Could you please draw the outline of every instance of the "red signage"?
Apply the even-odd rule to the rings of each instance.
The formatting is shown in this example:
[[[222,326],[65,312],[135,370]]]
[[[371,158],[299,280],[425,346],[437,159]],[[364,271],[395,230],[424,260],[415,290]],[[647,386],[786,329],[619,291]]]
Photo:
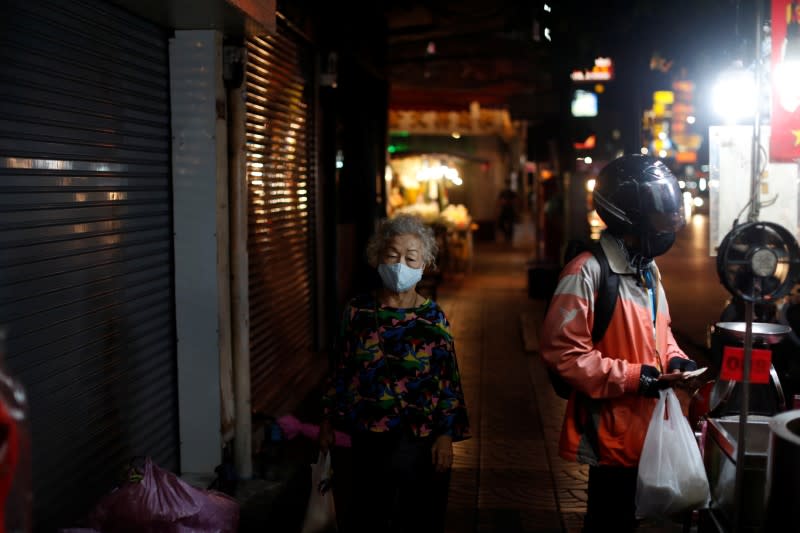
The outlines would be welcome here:
[[[724,346],[722,365],[720,372],[720,379],[739,382],[743,380],[744,372],[744,349],[741,347]],[[771,363],[771,351],[767,349],[751,349],[751,356],[750,382],[756,384],[765,384],[769,383]]]
[[[800,0],[772,0],[771,20],[772,52],[771,62],[772,70],[772,108],[770,142],[770,160],[780,162],[791,162],[800,160],[800,74],[800,10]]]

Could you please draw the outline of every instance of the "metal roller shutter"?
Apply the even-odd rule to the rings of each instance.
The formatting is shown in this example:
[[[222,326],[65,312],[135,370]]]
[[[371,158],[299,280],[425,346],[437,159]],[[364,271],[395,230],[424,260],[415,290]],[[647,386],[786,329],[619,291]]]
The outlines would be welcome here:
[[[91,0],[51,1],[8,0],[0,4],[0,247],[0,322],[9,332],[7,366],[23,383],[30,397],[33,450],[33,481],[37,530],[69,525],[115,484],[121,467],[134,455],[150,455],[161,467],[178,468],[176,365],[173,312],[168,63],[166,36],[159,29],[103,2]]]
[[[314,311],[313,262],[315,197],[313,153],[313,118],[307,90],[308,77],[303,69],[303,48],[288,31],[279,26],[278,34],[251,38],[247,41],[247,130],[248,222],[251,376],[252,406],[254,410],[274,414],[302,397],[312,386],[319,364],[313,359],[314,336]]]

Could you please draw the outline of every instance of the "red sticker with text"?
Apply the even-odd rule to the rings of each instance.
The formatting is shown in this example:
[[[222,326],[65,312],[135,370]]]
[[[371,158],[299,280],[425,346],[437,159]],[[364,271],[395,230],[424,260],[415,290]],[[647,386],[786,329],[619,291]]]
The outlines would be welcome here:
[[[740,347],[724,346],[722,365],[720,372],[720,379],[739,382],[743,381],[744,357],[744,348]],[[751,358],[750,382],[756,384],[765,384],[769,383],[771,363],[771,350],[765,349],[751,349]]]

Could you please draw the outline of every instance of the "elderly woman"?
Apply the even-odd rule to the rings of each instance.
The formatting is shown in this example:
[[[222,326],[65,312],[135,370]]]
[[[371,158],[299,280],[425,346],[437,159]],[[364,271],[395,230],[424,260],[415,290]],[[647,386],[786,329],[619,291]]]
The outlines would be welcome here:
[[[415,290],[425,268],[434,264],[437,247],[432,230],[412,216],[401,215],[383,222],[367,246],[367,258],[382,279],[382,287],[374,292],[358,296],[349,301],[344,312],[338,340],[336,365],[323,401],[324,420],[321,425],[320,446],[324,453],[334,442],[333,424],[352,434],[353,476],[352,512],[346,532],[442,532],[453,452],[451,443],[468,438],[468,422],[452,335],[445,314],[435,301],[421,296]]]

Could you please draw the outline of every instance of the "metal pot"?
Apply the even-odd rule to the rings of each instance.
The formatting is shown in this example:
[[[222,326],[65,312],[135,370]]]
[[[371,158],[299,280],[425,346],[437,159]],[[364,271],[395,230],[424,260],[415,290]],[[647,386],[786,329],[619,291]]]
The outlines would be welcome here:
[[[795,523],[798,509],[800,509],[800,410],[792,410],[774,416],[770,421],[770,438],[767,467],[766,502],[767,516],[766,531],[778,531],[785,524]]]

